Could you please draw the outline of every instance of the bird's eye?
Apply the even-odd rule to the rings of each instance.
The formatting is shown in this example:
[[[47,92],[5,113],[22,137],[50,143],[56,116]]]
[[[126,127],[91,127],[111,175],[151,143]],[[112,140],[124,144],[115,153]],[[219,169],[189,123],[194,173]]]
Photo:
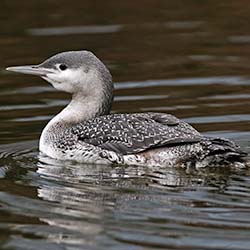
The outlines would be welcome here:
[[[62,71],[67,69],[67,66],[64,64],[60,64],[59,67],[60,71],[61,69]]]

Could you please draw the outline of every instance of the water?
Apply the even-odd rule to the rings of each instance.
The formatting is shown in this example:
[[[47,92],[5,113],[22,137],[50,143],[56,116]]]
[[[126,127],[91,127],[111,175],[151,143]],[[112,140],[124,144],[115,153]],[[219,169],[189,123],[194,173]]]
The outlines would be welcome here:
[[[0,249],[117,249],[122,250],[185,249],[250,249],[250,171],[246,169],[230,169],[224,168],[188,172],[182,169],[98,166],[68,163],[53,160],[38,154],[38,141],[41,131],[50,118],[68,103],[69,95],[55,91],[45,82],[38,78],[6,72],[4,68],[8,66],[38,63],[55,53],[67,50],[90,49],[107,64],[112,72],[116,88],[113,112],[143,112],[152,111],[169,112],[191,123],[206,135],[227,137],[235,141],[250,153],[249,112],[250,96],[250,35],[249,31],[250,7],[245,1],[234,1],[230,0],[212,1],[179,0],[175,1],[156,0],[140,1],[67,1],[2,1],[0,13],[0,180]]]

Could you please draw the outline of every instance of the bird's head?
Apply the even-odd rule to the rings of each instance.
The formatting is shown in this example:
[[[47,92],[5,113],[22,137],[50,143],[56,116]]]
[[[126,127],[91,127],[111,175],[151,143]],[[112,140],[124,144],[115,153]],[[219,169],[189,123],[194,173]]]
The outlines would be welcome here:
[[[112,92],[112,79],[111,75],[109,71],[106,67],[92,52],[86,51],[70,51],[57,54],[49,58],[40,64],[36,65],[18,66],[12,67],[8,67],[7,70],[16,72],[21,73],[35,75],[39,76],[47,81],[53,85],[58,90],[67,92],[72,94],[79,93],[86,95],[93,93],[98,89],[105,88],[109,88]]]

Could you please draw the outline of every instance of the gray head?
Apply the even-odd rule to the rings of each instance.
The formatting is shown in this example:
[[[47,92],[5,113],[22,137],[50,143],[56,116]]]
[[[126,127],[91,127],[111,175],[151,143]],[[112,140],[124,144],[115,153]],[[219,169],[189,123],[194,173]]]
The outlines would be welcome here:
[[[98,98],[97,94],[98,94],[103,103],[102,114],[107,114],[110,110],[113,98],[113,87],[111,74],[104,64],[91,52],[87,51],[70,51],[57,54],[51,57],[39,65],[34,65],[11,67],[7,68],[7,70],[26,74],[37,75],[44,79],[53,85],[56,89],[70,93],[74,95],[81,95],[82,98],[92,96]]]

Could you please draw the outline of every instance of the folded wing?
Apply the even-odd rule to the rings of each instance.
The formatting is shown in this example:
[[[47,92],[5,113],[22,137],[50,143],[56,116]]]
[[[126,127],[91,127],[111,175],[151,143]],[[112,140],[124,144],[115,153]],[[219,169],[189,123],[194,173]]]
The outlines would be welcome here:
[[[202,135],[193,128],[193,127],[171,115],[160,113],[136,113],[134,114],[114,114],[98,117],[79,124],[71,128],[71,132],[77,136],[79,140],[106,150],[113,151],[122,155],[137,153],[153,148],[160,147],[165,147],[177,145],[185,143],[194,143],[198,142],[202,139]]]

